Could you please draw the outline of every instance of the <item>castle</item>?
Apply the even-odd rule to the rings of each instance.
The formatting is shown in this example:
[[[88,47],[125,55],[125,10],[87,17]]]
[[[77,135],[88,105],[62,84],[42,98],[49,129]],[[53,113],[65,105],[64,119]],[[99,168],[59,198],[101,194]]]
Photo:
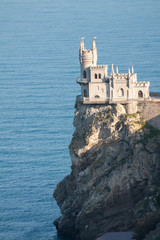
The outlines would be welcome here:
[[[128,69],[128,73],[118,73],[118,67],[116,67],[116,73],[114,70],[113,63],[111,66],[111,73],[109,77],[108,72],[108,65],[97,65],[97,50],[94,36],[92,43],[92,49],[85,49],[84,44],[84,38],[81,38],[80,43],[79,57],[80,65],[80,78],[77,78],[77,83],[79,83],[81,87],[81,94],[79,97],[84,104],[94,104],[99,103],[101,104],[109,102],[110,103],[118,102],[123,103],[123,102],[142,101],[149,99],[149,88],[150,82],[137,82],[137,75],[134,71],[133,64],[130,72],[130,68]]]

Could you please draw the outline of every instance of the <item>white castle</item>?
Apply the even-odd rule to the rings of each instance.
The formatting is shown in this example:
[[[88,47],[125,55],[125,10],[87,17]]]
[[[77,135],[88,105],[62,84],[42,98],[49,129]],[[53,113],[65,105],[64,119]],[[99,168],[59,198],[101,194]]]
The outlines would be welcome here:
[[[78,96],[84,104],[105,103],[110,102],[108,103],[121,102],[126,102],[149,99],[149,88],[150,82],[137,82],[137,75],[138,74],[134,73],[133,65],[132,65],[131,72],[129,67],[128,73],[118,73],[118,67],[116,67],[116,73],[114,70],[113,63],[111,66],[111,74],[112,75],[108,76],[108,65],[97,65],[97,50],[94,36],[92,44],[92,49],[84,49],[84,38],[81,38],[80,43],[79,57],[80,65],[80,74],[81,74],[80,78],[77,78],[77,83],[81,84],[81,96]]]

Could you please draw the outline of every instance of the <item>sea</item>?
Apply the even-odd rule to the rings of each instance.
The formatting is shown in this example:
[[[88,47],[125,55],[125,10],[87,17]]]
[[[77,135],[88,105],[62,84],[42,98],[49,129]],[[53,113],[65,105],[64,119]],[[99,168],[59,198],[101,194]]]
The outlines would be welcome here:
[[[68,148],[74,131],[73,122],[76,95],[80,94],[80,87],[76,82],[76,78],[80,76],[79,61],[79,43],[81,37],[85,37],[85,48],[92,48],[92,38],[96,37],[98,56],[98,64],[109,64],[109,73],[111,64],[118,65],[120,72],[127,72],[129,66],[133,65],[139,81],[150,81],[150,92],[160,92],[160,0],[136,0],[132,1],[124,0],[46,0],[0,0],[0,240],[65,240],[70,238],[58,237],[53,221],[61,215],[60,211],[53,196],[53,192],[59,182],[71,172],[71,161]]]

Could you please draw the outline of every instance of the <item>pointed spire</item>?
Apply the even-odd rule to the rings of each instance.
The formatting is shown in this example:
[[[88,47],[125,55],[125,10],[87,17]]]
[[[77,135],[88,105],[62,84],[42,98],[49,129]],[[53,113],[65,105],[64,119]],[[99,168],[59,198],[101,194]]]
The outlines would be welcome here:
[[[116,66],[116,74],[118,74],[118,66]]]
[[[96,42],[95,41],[96,37],[93,37],[92,44],[92,49],[95,49],[96,47]]]
[[[131,73],[130,70],[130,66],[128,69],[128,75],[130,78]]]
[[[114,68],[112,63],[111,66],[111,75],[114,76]]]
[[[134,71],[133,65],[132,64],[131,74],[132,73],[133,75]]]
[[[84,48],[84,38],[86,37],[82,37],[80,40],[80,49],[83,50]]]
[[[130,66],[128,69],[128,74],[130,74]]]

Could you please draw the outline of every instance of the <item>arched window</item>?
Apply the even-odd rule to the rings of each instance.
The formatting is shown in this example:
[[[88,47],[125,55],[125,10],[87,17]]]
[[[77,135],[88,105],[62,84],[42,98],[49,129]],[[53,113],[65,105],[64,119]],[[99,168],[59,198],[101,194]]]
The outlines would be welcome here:
[[[125,96],[124,95],[124,91],[122,87],[120,90],[119,88],[119,97]]]
[[[84,97],[87,97],[87,91],[88,90],[84,89]]]
[[[143,96],[143,92],[140,90],[138,93],[138,98],[142,98]]]
[[[100,96],[99,95],[95,95],[95,98],[100,98]]]
[[[87,78],[87,75],[85,69],[83,72],[83,78]]]
[[[101,79],[101,74],[99,72],[99,79]]]
[[[97,74],[95,74],[95,79],[97,79]]]

